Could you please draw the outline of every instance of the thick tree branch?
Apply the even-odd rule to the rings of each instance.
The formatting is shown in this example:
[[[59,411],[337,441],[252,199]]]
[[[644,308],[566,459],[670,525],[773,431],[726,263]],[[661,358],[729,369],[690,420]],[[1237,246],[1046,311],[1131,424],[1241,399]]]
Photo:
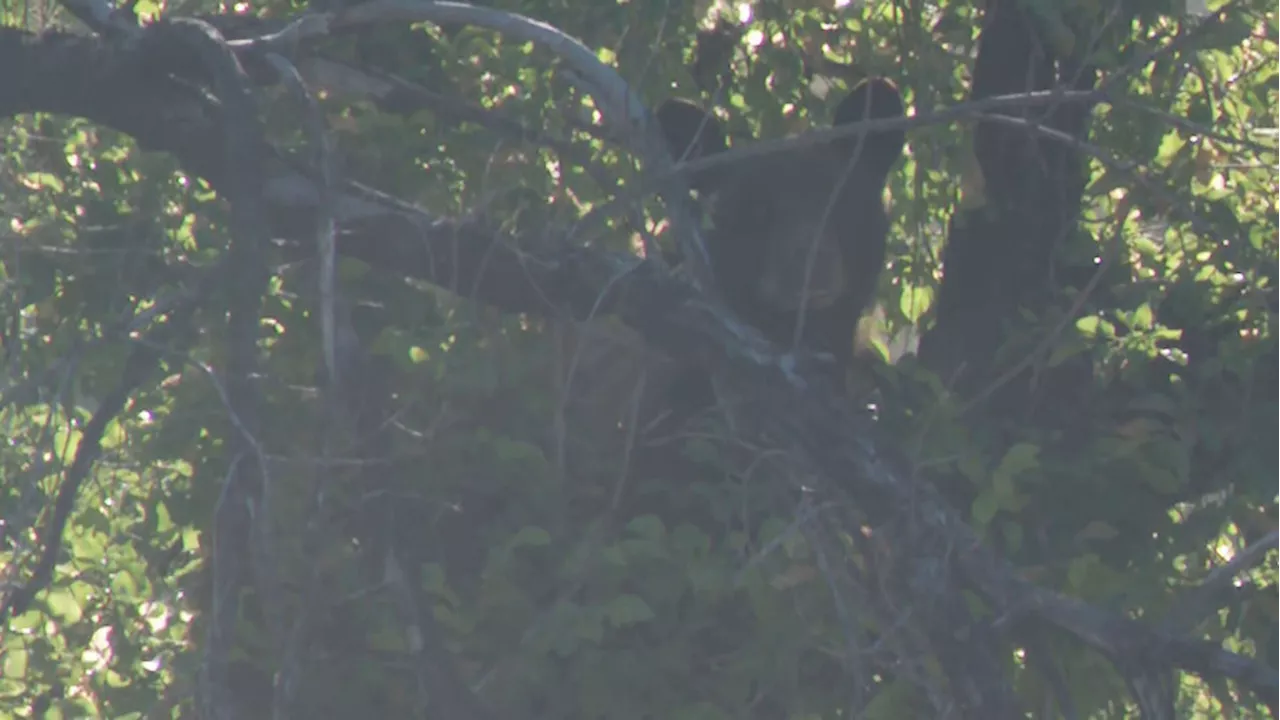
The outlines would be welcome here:
[[[231,243],[226,257],[229,305],[227,366],[224,381],[232,421],[228,446],[232,462],[214,520],[213,605],[204,669],[203,710],[207,717],[231,720],[242,715],[229,672],[241,610],[242,590],[248,586],[251,569],[257,563],[257,586],[269,609],[279,606],[274,592],[274,571],[269,560],[273,555],[262,524],[253,521],[267,512],[262,506],[266,470],[256,438],[261,424],[258,395],[253,379],[258,376],[260,310],[269,277],[263,255],[270,235],[264,205],[262,148],[266,145],[249,79],[217,30],[203,21],[183,20],[152,25],[142,38],[140,54],[156,63],[173,58],[177,67],[195,61],[210,78],[220,104],[224,132],[220,146],[231,181],[222,191],[231,206]],[[280,634],[278,621],[269,628]]]

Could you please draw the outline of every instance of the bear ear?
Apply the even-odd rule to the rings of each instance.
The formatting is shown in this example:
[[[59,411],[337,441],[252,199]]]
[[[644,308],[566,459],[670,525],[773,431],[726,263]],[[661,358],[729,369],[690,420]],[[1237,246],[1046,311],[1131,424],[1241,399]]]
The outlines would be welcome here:
[[[720,123],[714,116],[689,101],[681,99],[668,99],[656,110],[655,117],[663,133],[673,160],[678,163],[690,161],[722,152],[727,149],[724,133]],[[691,187],[700,190],[708,189],[713,183],[715,174],[712,170],[693,173],[689,180]]]
[[[894,83],[885,78],[872,78],[863,81],[853,88],[837,107],[833,124],[837,126],[869,120],[905,117],[905,108],[901,94]],[[905,143],[905,133],[901,130],[886,130],[867,134],[859,155],[858,165],[885,176],[902,153]],[[858,145],[858,137],[854,136],[841,141],[850,153],[855,152]]]

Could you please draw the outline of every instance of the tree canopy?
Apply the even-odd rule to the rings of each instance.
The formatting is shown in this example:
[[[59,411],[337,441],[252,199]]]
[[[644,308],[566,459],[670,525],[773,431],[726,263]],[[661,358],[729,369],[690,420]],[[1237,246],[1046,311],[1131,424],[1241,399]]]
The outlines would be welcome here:
[[[368,0],[233,4],[49,0],[5,7],[0,33],[0,348],[0,715],[16,717],[203,718],[1088,718],[1277,716],[1278,251],[1279,9],[1267,1],[794,0],[625,2]],[[847,377],[830,373],[830,357],[770,342],[726,305],[705,260],[708,223],[688,191],[692,169],[753,173],[752,161],[887,127],[906,131],[908,150],[888,179],[889,253]],[[670,97],[694,98],[724,122],[730,151],[687,163],[670,156],[651,110]],[[835,100],[868,76],[892,79],[910,107],[908,117],[829,128]],[[672,424],[669,404],[689,366],[714,377],[715,408]]]

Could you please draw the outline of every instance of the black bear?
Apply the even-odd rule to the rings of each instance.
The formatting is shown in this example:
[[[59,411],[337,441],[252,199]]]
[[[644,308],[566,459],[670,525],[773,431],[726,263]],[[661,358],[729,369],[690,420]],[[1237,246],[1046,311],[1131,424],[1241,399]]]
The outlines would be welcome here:
[[[842,371],[852,356],[853,338],[859,319],[872,300],[885,261],[888,220],[882,194],[890,171],[904,150],[905,134],[901,129],[876,131],[691,173],[688,184],[700,194],[713,196],[712,227],[705,239],[715,281],[729,307],[783,348],[798,343],[810,350],[834,355]],[[670,99],[657,109],[656,117],[674,159],[688,161],[726,151],[725,135],[717,119],[686,100]],[[901,95],[893,82],[875,77],[860,83],[838,104],[833,123],[838,126],[868,119],[900,118],[906,115]],[[796,337],[797,322],[803,317],[802,332]]]

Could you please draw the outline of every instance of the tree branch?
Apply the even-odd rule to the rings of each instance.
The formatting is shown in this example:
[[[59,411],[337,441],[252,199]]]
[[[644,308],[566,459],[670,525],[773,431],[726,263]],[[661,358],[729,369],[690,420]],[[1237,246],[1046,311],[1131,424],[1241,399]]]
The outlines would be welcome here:
[[[200,72],[208,74],[219,101],[223,126],[221,147],[231,181],[222,191],[231,207],[231,238],[226,269],[229,294],[228,349],[224,384],[232,418],[228,447],[231,464],[214,519],[213,600],[201,692],[206,717],[232,720],[241,715],[229,672],[241,608],[242,589],[248,586],[251,569],[257,564],[257,585],[269,609],[277,607],[271,549],[264,523],[253,521],[267,512],[262,506],[266,469],[256,437],[261,424],[257,392],[252,383],[258,375],[258,342],[261,305],[269,277],[263,256],[270,235],[264,205],[262,148],[266,145],[249,79],[217,29],[199,20],[179,20],[152,25],[142,37],[140,54],[156,63],[174,59],[178,68],[197,61]],[[270,628],[280,635],[280,623],[271,621]]]

